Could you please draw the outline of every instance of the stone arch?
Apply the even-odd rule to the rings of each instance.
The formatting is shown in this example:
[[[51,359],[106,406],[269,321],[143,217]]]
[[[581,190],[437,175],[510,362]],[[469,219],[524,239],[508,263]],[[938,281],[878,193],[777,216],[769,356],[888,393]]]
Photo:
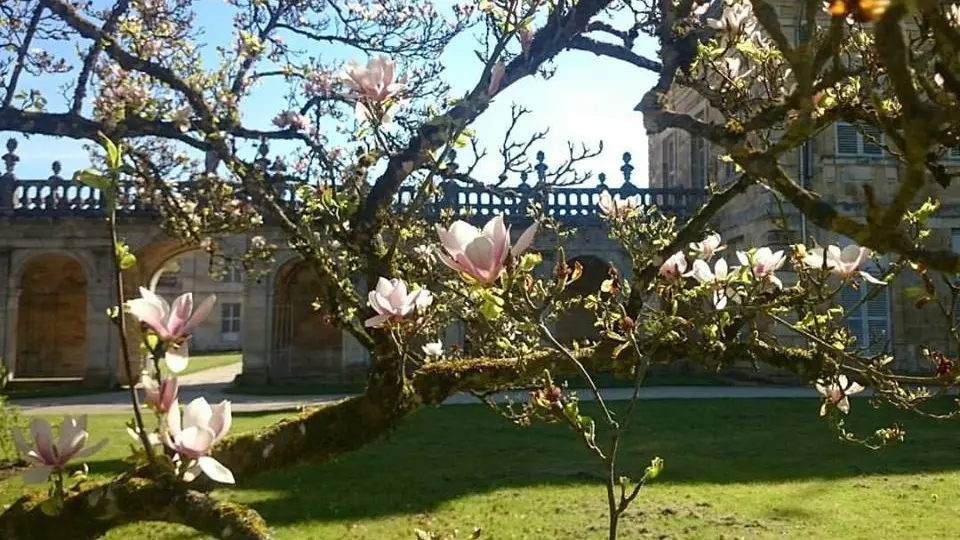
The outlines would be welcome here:
[[[199,250],[201,246],[194,244],[185,244],[181,240],[167,237],[161,237],[142,246],[133,251],[137,259],[137,264],[125,272],[125,286],[127,294],[136,295],[137,288],[141,286],[154,289],[157,280],[163,272],[165,265],[183,255]]]
[[[16,277],[20,293],[17,310],[16,347],[14,375],[19,378],[79,378],[85,375],[87,356],[87,303],[89,274],[80,260],[67,254],[49,252],[33,256],[24,263]]]
[[[610,263],[594,255],[582,255],[567,260],[569,266],[573,266],[575,262],[579,262],[583,268],[583,272],[580,278],[569,286],[564,293],[564,297],[584,296],[596,293],[604,280],[608,278]],[[555,333],[560,342],[569,343],[574,340],[596,338],[599,334],[594,325],[595,317],[593,313],[581,306],[578,306],[567,310],[557,318]]]
[[[271,335],[271,374],[278,378],[339,378],[343,376],[343,357],[344,341],[342,331],[326,321],[328,314],[325,310],[316,310],[312,307],[315,300],[323,295],[322,285],[307,261],[295,256],[288,260],[278,268],[273,281],[273,321]]]

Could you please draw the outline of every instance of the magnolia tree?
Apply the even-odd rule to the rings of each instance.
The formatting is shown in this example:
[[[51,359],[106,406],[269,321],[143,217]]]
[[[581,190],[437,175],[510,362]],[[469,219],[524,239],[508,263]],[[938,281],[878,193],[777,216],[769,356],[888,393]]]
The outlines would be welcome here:
[[[932,185],[949,186],[954,173],[940,157],[960,143],[960,7],[936,0],[797,2],[804,30],[791,40],[769,1],[494,0],[439,8],[425,1],[231,0],[233,36],[222,48],[203,47],[194,13],[206,4],[189,0],[121,0],[113,3],[21,0],[0,4],[1,129],[100,141],[96,166],[75,179],[102,190],[117,251],[115,278],[122,309],[111,313],[125,342],[131,321],[142,325],[143,347],[153,360],[142,381],[144,400],[156,417],[145,419],[132,388],[134,466],[106,481],[70,480],[69,465],[92,453],[85,419],[65,418],[55,443],[49,423],[37,419],[16,445],[37,466],[27,479],[50,482],[50,490],[23,497],[0,515],[3,538],[94,538],[123,523],[144,520],[179,522],[220,538],[269,538],[268,527],[254,510],[207,496],[208,482],[231,483],[305,460],[324,460],[358,448],[397,427],[409,413],[461,391],[531,390],[529,403],[497,411],[520,424],[541,420],[567,423],[605,470],[610,537],[616,537],[619,517],[665,463],[655,457],[645,469],[617,464],[617,445],[636,396],[623,411],[603,401],[592,375],[611,370],[633,377],[638,388],[649,365],[689,360],[712,369],[743,360],[791,371],[824,396],[819,413],[845,439],[876,447],[903,437],[900,426],[884,427],[861,437],[843,428],[852,395],[869,386],[875,399],[928,415],[929,399],[952,388],[959,375],[951,358],[934,350],[928,375],[897,374],[890,354],[867,354],[853,340],[836,299],[841,286],[881,289],[905,272],[924,283],[918,297],[953,315],[960,255],[930,247],[927,222],[939,206],[923,197]],[[447,211],[433,224],[421,217],[444,181],[457,179],[509,197],[510,188],[474,178],[475,166],[449,167],[451,148],[469,146],[478,160],[486,154],[468,128],[503,91],[526,77],[550,77],[552,60],[572,49],[622,60],[623,69],[653,70],[659,77],[637,106],[650,135],[676,128],[711,142],[741,173],[684,222],[664,217],[654,208],[603,194],[599,210],[633,264],[629,281],[613,269],[598,290],[580,298],[568,291],[584,270],[557,251],[557,265],[548,269],[531,246],[536,237],[562,242],[570,233],[535,204],[528,209],[534,225],[513,236],[507,216],[495,216],[480,228]],[[230,436],[230,404],[195,400],[180,410],[175,376],[189,361],[189,333],[216,302],[185,295],[170,303],[144,288],[136,298],[123,277],[136,258],[120,240],[115,219],[119,182],[131,182],[160,210],[167,232],[224,258],[216,239],[227,233],[254,233],[265,218],[280,228],[322,285],[317,308],[372,353],[365,394],[301,413],[256,433]],[[863,213],[844,213],[787,174],[781,162],[807,140],[839,120],[882,130],[885,149],[904,171],[896,194],[883,202],[865,185]],[[856,246],[798,244],[785,251],[761,246],[729,251],[708,226],[720,210],[754,185],[772,190],[819,227],[856,240]],[[456,39],[475,39],[475,78],[467,91],[454,95],[440,77],[440,53]],[[593,313],[599,337],[573,346],[554,335],[550,321],[577,304]],[[525,111],[517,106],[498,152],[504,173],[526,169],[523,154],[532,143],[512,136]],[[576,396],[552,380],[557,374],[580,374],[599,405],[597,420],[582,414]],[[668,91],[683,86],[710,103],[712,121],[674,110]],[[439,336],[458,321],[476,346],[470,355],[444,348]],[[244,141],[282,142],[285,154],[274,166],[243,149]],[[585,149],[548,175],[541,192],[570,181],[575,164],[595,153]],[[255,235],[245,261],[252,268],[278,247]],[[634,46],[641,32],[660,40],[659,59],[647,58]],[[250,125],[249,107],[275,107],[273,126]],[[37,80],[68,80],[60,97],[35,90]],[[874,253],[889,254],[878,276],[862,271]],[[299,186],[295,204],[277,195],[276,182]],[[265,102],[256,90],[264,83],[287,93]],[[397,206],[400,187],[412,186],[414,197]],[[782,345],[781,334],[792,333],[802,345]],[[781,279],[788,266],[797,277],[790,285]]]

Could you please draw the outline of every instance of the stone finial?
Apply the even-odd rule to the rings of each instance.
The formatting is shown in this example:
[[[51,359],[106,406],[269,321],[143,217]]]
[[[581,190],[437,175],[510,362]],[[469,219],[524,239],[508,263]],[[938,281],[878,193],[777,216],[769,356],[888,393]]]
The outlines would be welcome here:
[[[529,173],[526,171],[522,171],[520,177],[522,186],[524,186],[525,187],[528,183]]]
[[[537,163],[534,167],[535,172],[536,171],[539,182],[545,182],[546,172],[548,168],[546,164],[544,163],[545,159],[545,155],[543,151],[538,151],[536,155]]]
[[[624,152],[622,157],[624,163],[620,170],[622,172],[625,183],[630,183],[634,166],[630,163],[632,160],[632,156],[630,152]]]
[[[5,174],[9,176],[13,176],[16,165],[20,160],[19,156],[15,153],[18,147],[18,141],[13,138],[9,138],[6,144],[7,154],[3,155],[2,159],[4,162],[6,170]]]
[[[502,184],[506,182],[508,178],[508,175],[504,172],[498,176],[499,183]]]
[[[64,181],[60,174],[62,170],[62,164],[58,161],[53,161],[51,167],[53,173],[48,180],[54,183],[58,183]]]
[[[606,174],[604,173],[599,173],[598,178],[599,183],[601,188],[606,186]]]
[[[254,163],[263,170],[265,170],[269,167],[271,163],[267,156],[269,153],[270,149],[268,144],[266,138],[261,138],[261,141],[258,147],[257,152],[259,156],[258,158],[254,160]]]

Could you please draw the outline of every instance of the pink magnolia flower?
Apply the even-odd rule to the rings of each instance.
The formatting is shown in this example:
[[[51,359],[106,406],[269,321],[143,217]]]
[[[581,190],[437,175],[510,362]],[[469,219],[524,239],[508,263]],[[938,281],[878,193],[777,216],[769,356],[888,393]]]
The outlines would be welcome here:
[[[361,66],[355,62],[351,62],[349,67],[342,79],[352,90],[356,98],[381,102],[396,96],[406,89],[407,76],[399,80],[395,80],[395,62],[383,55],[370,59],[366,67]]]
[[[520,42],[521,46],[522,53],[526,56],[529,52],[534,38],[534,32],[528,28],[521,28],[518,32],[518,38]]]
[[[503,60],[499,60],[493,67],[491,71],[491,77],[487,92],[488,96],[492,96],[498,92],[505,70],[505,64]]]
[[[870,258],[872,254],[870,249],[854,245],[850,245],[842,249],[835,245],[830,245],[826,249],[819,247],[811,249],[803,258],[804,264],[815,269],[824,269],[844,280],[849,280],[858,274],[870,283],[878,285],[886,285],[886,281],[878,280],[867,272],[859,270],[860,266]]]
[[[660,267],[659,274],[664,277],[671,280],[676,279],[682,276],[686,270],[687,266],[687,262],[684,254],[682,251],[678,251],[664,262]]]
[[[505,224],[503,216],[499,215],[490,220],[481,230],[463,221],[455,221],[447,230],[437,224],[436,229],[444,251],[439,254],[441,261],[450,268],[482,285],[489,285],[498,279],[504,268],[508,255],[518,256],[531,246],[539,224],[535,222],[519,238],[516,245],[511,248],[510,230]]]
[[[738,251],[737,256],[742,265],[751,268],[753,274],[755,278],[766,281],[778,288],[782,288],[782,282],[774,273],[781,268],[785,262],[786,258],[782,250],[774,252],[768,247],[761,247],[751,256],[746,252]]]
[[[15,446],[25,459],[41,466],[26,471],[23,475],[24,481],[29,484],[44,483],[51,473],[62,469],[72,458],[80,459],[90,456],[104,447],[108,443],[105,439],[90,447],[84,448],[90,434],[86,431],[87,419],[86,414],[78,417],[65,416],[60,426],[58,440],[54,442],[51,424],[45,419],[36,417],[31,421],[30,432],[33,445],[28,444],[19,427],[13,428],[13,437]]]
[[[186,340],[193,328],[209,315],[216,301],[216,295],[209,295],[194,311],[193,293],[186,293],[178,297],[171,306],[166,300],[144,287],[140,287],[141,298],[131,300],[126,303],[129,312],[158,335],[160,340],[167,343],[165,361],[172,372],[177,373],[185,369],[189,358]]]
[[[845,414],[849,412],[850,406],[848,396],[856,394],[864,390],[863,386],[856,382],[850,383],[845,375],[839,375],[835,380],[829,382],[822,379],[818,380],[815,385],[817,390],[825,399],[820,410],[820,416],[826,416],[829,406],[836,406],[839,410]]]
[[[612,218],[627,214],[632,210],[636,208],[640,205],[640,200],[638,196],[634,196],[622,199],[618,196],[614,197],[605,189],[600,196],[598,204],[600,210],[603,215]]]
[[[167,413],[176,401],[178,392],[178,381],[176,377],[164,377],[159,383],[145,373],[141,379],[141,385],[143,386],[145,395],[145,403],[160,413]]]
[[[309,118],[302,114],[292,111],[285,111],[278,114],[273,120],[274,125],[281,128],[291,128],[300,131],[309,131],[312,125],[312,123]]]
[[[215,443],[226,435],[232,424],[231,402],[224,400],[220,404],[212,406],[202,397],[198,397],[185,406],[181,415],[178,401],[174,401],[167,415],[167,429],[163,435],[164,443],[177,453],[178,457],[189,462],[196,462],[184,473],[184,480],[189,482],[198,476],[201,471],[214,481],[229,484],[235,483],[232,472],[210,455]]]
[[[690,243],[689,246],[696,256],[705,260],[709,260],[718,252],[727,248],[721,245],[721,236],[715,233],[708,236],[700,242]]]
[[[425,308],[432,304],[433,300],[432,294],[429,290],[422,288],[409,293],[406,284],[402,279],[387,279],[381,276],[375,289],[369,292],[368,303],[378,314],[364,321],[366,327],[378,327],[390,321],[400,319],[407,316],[418,308]]]

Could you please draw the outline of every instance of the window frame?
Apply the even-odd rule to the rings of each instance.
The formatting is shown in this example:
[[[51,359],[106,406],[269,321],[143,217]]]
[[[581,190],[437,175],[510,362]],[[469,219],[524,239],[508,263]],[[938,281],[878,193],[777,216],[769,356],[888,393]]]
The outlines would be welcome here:
[[[221,303],[220,318],[220,337],[222,342],[238,342],[242,328],[242,303],[238,302],[226,302]]]

